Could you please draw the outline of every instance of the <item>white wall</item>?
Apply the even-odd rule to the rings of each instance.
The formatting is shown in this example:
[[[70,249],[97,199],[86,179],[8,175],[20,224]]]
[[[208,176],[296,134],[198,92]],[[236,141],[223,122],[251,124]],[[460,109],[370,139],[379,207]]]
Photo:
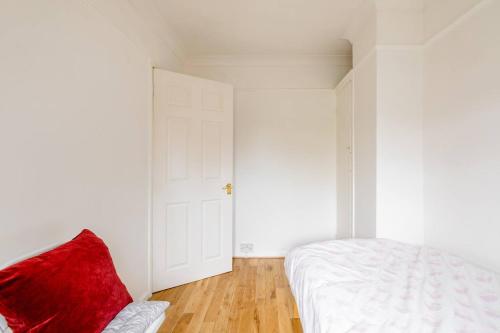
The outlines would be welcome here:
[[[263,256],[275,256],[284,255],[293,247],[313,241],[333,239],[336,232],[335,149],[335,98],[333,90],[249,90],[239,91],[236,97],[235,130],[235,235],[236,255],[242,255],[238,243],[254,243],[254,251],[252,255]]]
[[[376,159],[377,115],[377,63],[375,52],[370,52],[366,58],[354,67],[354,74],[353,145],[354,152],[353,156],[354,166],[354,236],[357,238],[371,238],[376,237],[376,192],[377,180],[376,167],[377,163]]]
[[[355,53],[354,81],[355,85],[354,117],[355,179],[355,221],[358,236],[377,236],[415,243],[423,242],[463,256],[477,263],[500,271],[498,236],[500,229],[498,210],[498,190],[500,183],[500,159],[497,153],[500,136],[498,131],[500,99],[500,36],[500,2],[493,0],[425,0],[412,3],[381,0],[376,3],[376,10],[369,6],[360,24],[373,29],[351,28],[351,36]],[[369,45],[374,45],[372,51],[367,51]]]
[[[186,71],[190,74],[233,84],[235,89],[235,256],[241,256],[240,243],[254,243],[254,250],[249,256],[281,256],[294,246],[314,241],[334,238],[336,232],[335,149],[335,97],[333,89],[351,67],[351,57],[297,56],[290,57],[250,56],[214,56],[193,58],[187,61]]]
[[[448,250],[480,264],[500,272],[500,243],[498,239],[500,232],[499,194],[500,182],[499,126],[500,122],[500,1],[483,1],[481,5],[431,40],[425,48],[424,101],[424,150],[425,240],[427,244]]]
[[[413,243],[423,243],[422,196],[422,120],[422,95],[421,91],[422,75],[422,60],[421,49],[418,45],[422,38],[422,2],[412,0],[397,1],[389,0],[381,0],[376,2],[367,2],[350,28],[347,34],[353,43],[354,55],[354,187],[354,228],[356,237],[369,238],[373,237],[388,238]]]
[[[424,230],[422,216],[422,189],[423,185],[422,170],[422,52],[420,47],[395,46],[383,47],[377,48],[377,177],[377,192],[376,196],[377,204],[376,214],[377,224],[377,237],[392,239],[410,243],[423,244]]]
[[[148,292],[147,223],[149,187],[148,182],[148,152],[150,132],[151,98],[151,62],[147,52],[123,31],[110,24],[108,18],[99,10],[84,1],[75,0],[31,1],[3,0],[0,7],[0,149],[1,153],[0,176],[0,262],[4,262],[43,247],[70,239],[83,228],[90,228],[103,238],[109,246],[120,275],[134,297],[141,297]],[[179,60],[165,58],[164,65],[175,64]]]

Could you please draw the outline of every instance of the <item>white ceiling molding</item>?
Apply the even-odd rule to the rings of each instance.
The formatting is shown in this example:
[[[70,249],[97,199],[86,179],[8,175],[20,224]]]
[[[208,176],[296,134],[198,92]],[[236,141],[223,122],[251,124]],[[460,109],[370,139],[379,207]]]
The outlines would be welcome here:
[[[186,64],[193,66],[208,66],[231,67],[284,67],[311,66],[332,65],[346,67],[352,67],[352,56],[350,55],[217,55],[193,56],[186,58]]]

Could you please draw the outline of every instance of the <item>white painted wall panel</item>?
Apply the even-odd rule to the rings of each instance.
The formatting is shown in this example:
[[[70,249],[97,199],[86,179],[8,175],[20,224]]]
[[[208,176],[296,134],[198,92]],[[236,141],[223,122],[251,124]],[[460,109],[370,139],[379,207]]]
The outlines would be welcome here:
[[[4,262],[49,245],[69,240],[83,228],[90,228],[105,240],[109,247],[119,274],[134,297],[138,298],[147,294],[149,288],[147,235],[149,122],[151,115],[151,63],[145,50],[88,2],[79,0],[29,1],[5,0],[0,2],[0,149],[1,153],[0,182],[0,262]],[[164,59],[166,64],[175,64],[176,60]]]
[[[333,90],[249,90],[239,91],[236,98],[237,102],[235,117],[235,196],[235,255],[242,255],[237,244],[244,243],[254,243],[254,252],[250,255],[265,256],[276,256],[283,255],[293,247],[310,242],[335,238],[336,231],[336,202],[335,179],[336,157],[335,96]]]
[[[377,50],[377,93],[378,97],[377,106],[377,237],[391,239],[416,244],[423,244],[424,231],[422,215],[422,182],[422,53],[420,48],[412,47],[382,47]]]
[[[353,136],[354,156],[354,235],[358,238],[372,238],[376,236],[376,193],[377,181],[376,177],[377,157],[377,71],[376,53],[371,53],[367,59],[354,68],[354,131]]]
[[[500,272],[500,243],[497,238],[500,233],[499,193],[500,183],[500,155],[499,151],[500,135],[500,79],[500,1],[485,1],[483,6],[430,44],[425,50],[424,99],[424,150],[425,240],[427,244],[446,249]]]

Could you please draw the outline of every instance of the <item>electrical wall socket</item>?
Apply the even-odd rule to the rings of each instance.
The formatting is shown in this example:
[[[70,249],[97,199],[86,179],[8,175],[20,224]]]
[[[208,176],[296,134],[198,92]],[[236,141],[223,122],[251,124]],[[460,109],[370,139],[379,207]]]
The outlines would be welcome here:
[[[254,244],[252,243],[240,243],[240,251],[245,254],[249,254],[249,253],[253,252],[253,248]]]

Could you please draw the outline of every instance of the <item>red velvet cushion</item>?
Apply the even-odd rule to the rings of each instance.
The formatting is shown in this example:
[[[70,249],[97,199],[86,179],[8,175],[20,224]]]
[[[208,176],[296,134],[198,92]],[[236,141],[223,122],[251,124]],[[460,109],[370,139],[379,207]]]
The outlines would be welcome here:
[[[84,230],[72,240],[50,251],[15,264],[0,271],[0,312],[7,320],[9,327],[15,332],[70,332],[74,333],[83,332],[87,333],[101,332],[120,310],[133,300],[116,273],[109,251],[104,242],[89,230]]]

